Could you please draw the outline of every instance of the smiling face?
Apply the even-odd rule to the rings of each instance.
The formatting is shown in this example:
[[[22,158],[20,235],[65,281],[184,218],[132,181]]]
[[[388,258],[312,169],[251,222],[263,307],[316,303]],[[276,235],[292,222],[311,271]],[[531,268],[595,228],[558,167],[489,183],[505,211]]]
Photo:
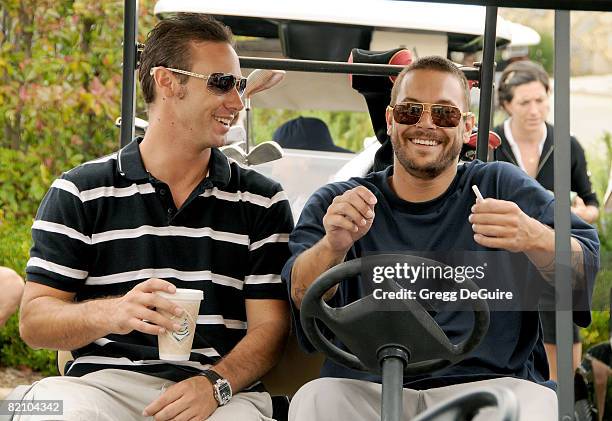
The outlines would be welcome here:
[[[231,122],[244,106],[239,94],[235,88],[224,94],[218,95],[210,91],[207,87],[207,81],[194,77],[189,77],[184,85],[175,85],[175,91],[173,97],[164,99],[171,100],[173,120],[177,130],[189,135],[199,148],[203,148],[224,146],[225,134],[229,131]],[[186,70],[205,75],[213,73],[230,73],[241,77],[241,72],[238,57],[231,45],[223,42],[193,42],[191,54],[191,68]],[[178,75],[173,75],[178,81]]]
[[[528,83],[522,84],[514,87],[512,92],[513,96],[511,101],[506,101],[503,105],[505,109],[517,125],[527,131],[531,131],[540,130],[548,115],[549,111],[549,101],[548,94],[544,85],[538,81],[533,81]]]
[[[417,178],[424,179],[432,179],[436,177],[452,165],[457,165],[458,157],[463,143],[468,141],[473,122],[473,117],[462,118],[458,127],[450,128],[441,128],[434,125],[432,121],[430,112],[424,111],[419,122],[414,125],[403,125],[394,121],[391,110],[387,110],[387,128],[391,138],[396,159],[406,172]],[[463,86],[457,77],[453,74],[436,70],[420,69],[411,71],[403,77],[397,97],[397,102],[411,101],[415,102],[437,104],[449,104],[460,108],[462,112],[466,112],[465,94]]]

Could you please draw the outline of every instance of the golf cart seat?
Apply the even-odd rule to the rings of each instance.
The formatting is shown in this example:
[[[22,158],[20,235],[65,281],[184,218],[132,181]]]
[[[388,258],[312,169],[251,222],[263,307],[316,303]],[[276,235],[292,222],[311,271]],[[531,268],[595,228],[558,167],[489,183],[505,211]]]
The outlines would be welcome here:
[[[358,91],[365,99],[375,135],[380,143],[383,144],[388,141],[388,136],[386,132],[386,124],[385,111],[391,100],[391,92],[395,77],[368,76],[366,75],[350,75],[349,78],[352,88]],[[398,48],[386,51],[373,51],[354,48],[348,60],[350,62],[366,64],[389,64],[406,66],[413,62],[412,54],[408,49]]]
[[[289,400],[297,391],[304,384],[319,377],[320,370],[324,360],[323,355],[319,353],[313,354],[305,354],[298,346],[296,337],[292,334],[289,338],[286,348],[278,364],[263,377],[262,381],[272,397],[274,411],[273,415],[276,420],[283,421],[287,419],[288,412]],[[59,373],[64,376],[65,365],[73,359],[71,352],[67,351],[58,351],[57,356],[57,365]]]

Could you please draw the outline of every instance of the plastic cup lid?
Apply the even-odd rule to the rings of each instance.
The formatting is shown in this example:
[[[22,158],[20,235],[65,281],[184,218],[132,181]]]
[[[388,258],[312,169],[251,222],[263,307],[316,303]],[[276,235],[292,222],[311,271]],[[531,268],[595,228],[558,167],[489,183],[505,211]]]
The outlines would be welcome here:
[[[186,301],[203,300],[203,291],[200,290],[190,289],[177,288],[176,293],[172,294],[166,292],[162,292],[158,291],[157,294],[166,299],[171,300],[181,300]]]

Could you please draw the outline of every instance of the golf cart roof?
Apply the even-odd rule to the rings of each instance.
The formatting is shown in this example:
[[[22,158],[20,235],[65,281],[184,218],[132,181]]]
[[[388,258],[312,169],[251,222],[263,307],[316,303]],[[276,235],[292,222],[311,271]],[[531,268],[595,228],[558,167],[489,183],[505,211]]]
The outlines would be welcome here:
[[[524,0],[424,0],[430,2],[438,2],[443,1],[447,3],[458,4],[473,4],[487,6],[517,8],[550,9],[563,10],[603,11],[612,11],[612,2],[609,0]]]
[[[262,0],[255,2],[244,0],[227,0],[223,2],[212,3],[195,0],[160,0],[155,7],[155,14],[182,12],[194,12],[210,14],[222,19],[230,17],[247,19],[253,24],[248,28],[249,34],[236,32],[237,34],[266,37],[271,34],[268,25],[285,21],[312,22],[368,27],[383,31],[421,31],[468,35],[481,37],[484,31],[485,8],[481,6],[382,0],[363,2],[355,2],[348,0],[327,1],[323,0],[279,2],[275,0]],[[500,19],[498,23],[497,34],[501,44],[506,44],[512,40],[513,29],[506,20]],[[457,16],[470,16],[470,19],[458,19]],[[462,48],[461,44],[456,44],[456,48]],[[240,19],[230,19],[234,22]],[[261,25],[256,20],[263,21]]]
[[[159,16],[181,12],[193,12],[213,15],[231,28],[235,35],[249,37],[238,41],[237,50],[240,56],[302,59],[345,62],[352,48],[381,51],[402,47],[412,50],[414,56],[435,55],[447,56],[449,51],[474,52],[481,50],[485,19],[485,7],[478,6],[380,0],[362,2],[313,0],[308,2],[294,0],[282,3],[272,0],[262,0],[255,3],[248,0],[229,0],[222,2],[205,2],[197,0],[161,0],[156,3],[154,13]],[[288,72],[279,88],[264,92],[253,99],[254,107],[299,110],[315,109],[322,110],[368,112],[363,96],[350,87],[347,75],[300,72]],[[539,35],[532,29],[522,25],[516,25],[500,17],[497,23],[497,46],[523,46],[539,43]],[[333,38],[333,45],[328,42]]]

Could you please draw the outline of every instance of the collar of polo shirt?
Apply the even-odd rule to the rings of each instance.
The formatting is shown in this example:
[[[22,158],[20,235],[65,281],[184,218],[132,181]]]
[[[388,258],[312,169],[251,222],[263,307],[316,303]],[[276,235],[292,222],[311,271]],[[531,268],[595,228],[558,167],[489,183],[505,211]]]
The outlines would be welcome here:
[[[117,159],[118,163],[117,170],[123,176],[133,181],[149,180],[149,174],[146,170],[143,163],[139,147],[140,142],[144,139],[139,136],[119,151]],[[207,176],[215,187],[224,187],[229,183],[231,174],[229,163],[225,155],[216,148],[211,148],[211,156]]]

